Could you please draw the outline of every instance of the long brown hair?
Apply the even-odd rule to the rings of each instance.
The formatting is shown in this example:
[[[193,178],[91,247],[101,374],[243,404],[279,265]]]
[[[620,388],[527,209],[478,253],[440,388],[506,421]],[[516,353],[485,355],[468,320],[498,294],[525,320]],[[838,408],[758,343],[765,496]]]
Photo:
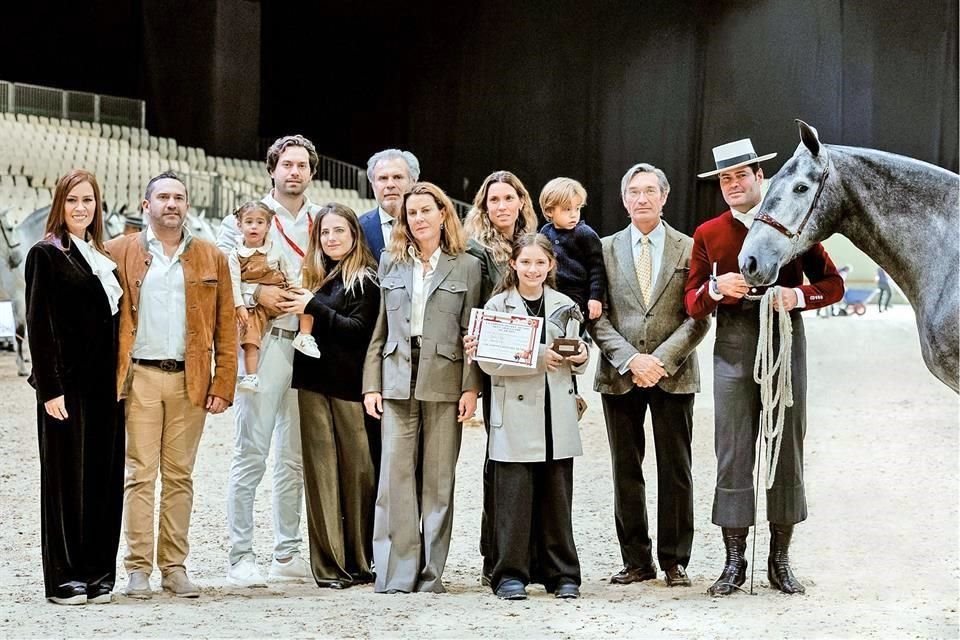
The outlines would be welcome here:
[[[403,205],[394,223],[387,250],[391,258],[396,262],[411,261],[407,248],[416,244],[407,221],[406,205],[409,198],[416,195],[427,195],[433,198],[442,215],[440,245],[443,252],[454,257],[465,252],[466,246],[466,237],[462,224],[457,216],[452,202],[446,194],[437,186],[428,182],[417,182],[403,198]]]
[[[367,244],[356,214],[352,209],[338,203],[329,203],[320,209],[312,225],[307,251],[302,270],[304,288],[315,292],[339,276],[343,281],[345,290],[352,291],[355,285],[359,285],[362,294],[364,281],[368,279],[375,282],[377,264]],[[323,253],[321,242],[321,222],[327,215],[337,215],[345,220],[353,238],[353,245],[344,257],[335,262]]]
[[[524,248],[531,247],[537,247],[541,249],[553,264],[544,281],[544,285],[556,289],[556,259],[552,243],[545,235],[538,233],[527,233],[518,237],[513,244],[509,260],[516,261]],[[514,267],[508,267],[504,272],[501,280],[493,291],[493,295],[518,287],[518,278]]]
[[[95,200],[95,206],[92,221],[86,230],[85,239],[89,238],[96,250],[105,255],[108,255],[103,245],[103,213],[101,193],[98,183],[94,174],[82,169],[75,169],[60,178],[57,182],[53,199],[47,221],[44,236],[57,238],[63,247],[69,246],[69,230],[66,224],[65,215],[66,198],[75,187],[85,182],[89,183],[93,189]]]
[[[496,171],[485,179],[475,196],[472,207],[465,218],[464,225],[467,235],[491,251],[496,262],[504,265],[509,258],[512,248],[511,243],[520,235],[537,232],[537,216],[529,193],[518,177],[509,171]],[[521,204],[512,239],[505,238],[491,223],[487,206],[487,200],[491,184],[503,183],[512,187],[516,192]]]

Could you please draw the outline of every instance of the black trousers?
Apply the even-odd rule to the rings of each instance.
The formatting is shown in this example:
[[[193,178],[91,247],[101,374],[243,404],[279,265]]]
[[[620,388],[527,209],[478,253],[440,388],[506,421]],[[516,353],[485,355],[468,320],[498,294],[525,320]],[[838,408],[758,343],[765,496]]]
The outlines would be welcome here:
[[[494,514],[494,494],[493,465],[489,458],[489,436],[492,399],[492,378],[488,375],[482,373],[482,412],[487,439],[484,454],[484,463],[482,475],[482,507],[479,548],[483,560],[482,575],[491,575],[496,562],[494,544],[495,531]]]
[[[581,583],[580,566],[574,540],[572,526],[573,458],[536,463],[490,462],[493,473],[493,492],[497,508],[494,512],[496,558],[493,568],[491,584],[493,591],[504,579],[517,579],[524,583],[540,582],[551,592],[563,582]]]
[[[123,404],[117,402],[111,384],[104,393],[65,393],[65,406],[69,417],[61,422],[46,414],[42,402],[37,407],[40,464],[41,540],[45,595],[51,597],[59,585],[76,581],[94,587],[101,584],[112,589],[116,578],[116,562],[121,530],[125,452]]]
[[[657,525],[657,557],[661,567],[666,569],[678,564],[689,566],[694,529],[691,461],[693,394],[670,394],[657,387],[645,388],[635,387],[624,395],[601,394],[610,447],[614,485],[615,521],[624,566],[635,568],[652,564],[652,544],[649,532],[642,465],[645,454],[644,420],[648,407],[652,417],[658,484]]]

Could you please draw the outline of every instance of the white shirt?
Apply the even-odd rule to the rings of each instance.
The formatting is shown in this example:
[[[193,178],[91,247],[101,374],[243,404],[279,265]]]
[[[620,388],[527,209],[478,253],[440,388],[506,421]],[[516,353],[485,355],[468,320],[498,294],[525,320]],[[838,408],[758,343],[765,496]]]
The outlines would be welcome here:
[[[172,359],[181,361],[185,359],[186,315],[185,283],[182,265],[180,259],[190,236],[189,230],[184,226],[181,242],[171,257],[165,255],[161,242],[148,224],[145,231],[147,247],[152,259],[140,287],[137,333],[132,352],[132,358],[156,360]]]
[[[119,301],[123,294],[121,286],[113,272],[117,267],[116,263],[100,252],[87,241],[70,234],[72,242],[89,266],[94,276],[98,278],[104,290],[112,316],[116,315],[119,309]]]
[[[414,258],[413,279],[413,290],[411,298],[411,303],[410,336],[422,336],[425,307],[427,300],[427,294],[441,254],[441,250],[439,246],[429,258],[429,266],[427,273],[423,273],[422,263],[415,247],[411,244],[408,248],[408,254]]]
[[[265,255],[269,268],[282,271],[289,285],[300,287],[300,269],[289,263],[282,248],[268,237],[262,247],[248,247],[242,244],[235,247],[228,257],[228,262],[233,288],[234,303],[235,307],[246,306],[246,301],[241,288],[243,284],[241,270],[240,257],[247,258],[257,253]]]
[[[284,234],[306,255],[312,221],[321,207],[312,203],[304,195],[304,203],[299,211],[294,215],[283,207],[273,196],[273,191],[260,200],[276,212],[276,218],[271,226],[269,239],[281,249],[289,264],[299,272],[302,268],[303,259],[284,238]],[[217,245],[228,257],[233,249],[242,243],[242,234],[237,224],[235,216],[231,215],[224,218],[218,232]],[[288,314],[274,320],[273,325],[288,330],[297,330],[298,322],[296,316]],[[246,306],[255,306],[253,295],[257,285],[242,284],[241,291]],[[279,229],[281,224],[283,229],[282,235]]]
[[[662,261],[663,252],[665,244],[665,227],[661,221],[657,225],[650,233],[645,235],[650,240],[651,263],[652,261],[651,274],[651,292],[657,279]],[[636,265],[641,249],[641,239],[645,234],[634,225],[630,224],[632,249],[634,261],[634,265]]]
[[[392,236],[393,224],[395,219],[381,207],[378,207],[378,211],[381,228],[385,246],[389,245],[391,234]]]

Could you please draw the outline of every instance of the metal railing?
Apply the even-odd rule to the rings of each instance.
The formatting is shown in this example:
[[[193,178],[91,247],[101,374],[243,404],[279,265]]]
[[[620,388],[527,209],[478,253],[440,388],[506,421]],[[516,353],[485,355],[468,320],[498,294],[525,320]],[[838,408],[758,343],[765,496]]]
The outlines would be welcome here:
[[[145,128],[145,102],[141,100],[83,92],[65,90],[28,84],[0,81],[0,112],[22,113],[22,114],[102,123],[133,127],[141,129]]]

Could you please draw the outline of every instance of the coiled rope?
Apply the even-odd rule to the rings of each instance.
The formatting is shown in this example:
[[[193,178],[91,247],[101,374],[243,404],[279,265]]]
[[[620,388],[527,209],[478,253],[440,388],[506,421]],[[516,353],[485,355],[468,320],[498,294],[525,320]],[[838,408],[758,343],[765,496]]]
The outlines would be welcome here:
[[[766,489],[772,488],[779,458],[786,408],[793,406],[791,355],[792,349],[792,324],[790,313],[784,310],[782,287],[773,287],[765,292],[760,301],[760,328],[754,370],[754,380],[760,387],[762,406],[760,420],[760,430],[766,440]],[[773,301],[776,296],[780,312],[774,309]]]

